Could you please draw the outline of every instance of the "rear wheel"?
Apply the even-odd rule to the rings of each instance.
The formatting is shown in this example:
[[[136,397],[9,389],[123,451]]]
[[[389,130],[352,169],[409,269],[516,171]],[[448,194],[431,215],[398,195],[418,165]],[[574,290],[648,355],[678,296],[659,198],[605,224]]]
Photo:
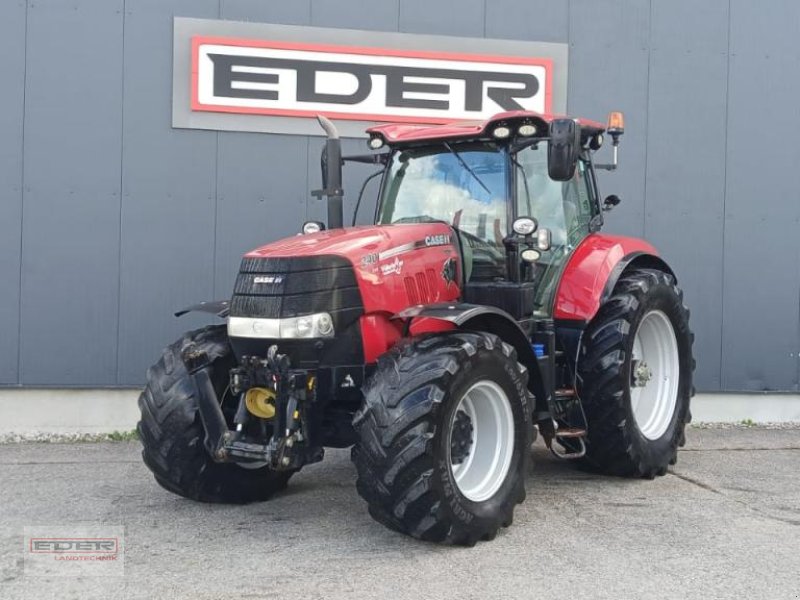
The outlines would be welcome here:
[[[615,287],[613,295],[602,306],[584,334],[578,368],[581,397],[588,423],[587,453],[581,464],[609,474],[649,478],[664,474],[669,464],[675,464],[678,448],[685,443],[685,424],[690,421],[689,403],[693,393],[692,380],[694,361],[692,354],[693,335],[688,327],[689,311],[683,304],[683,294],[669,274],[657,270],[637,269],[623,275]]]
[[[148,370],[146,386],[139,399],[141,418],[137,428],[143,447],[142,454],[144,461],[162,487],[181,496],[204,502],[229,503],[245,503],[267,499],[275,492],[285,488],[292,472],[275,472],[266,467],[255,468],[252,464],[241,466],[234,463],[215,463],[207,452],[204,445],[205,432],[199,416],[195,387],[182,358],[184,351],[189,348],[207,355],[211,363],[209,375],[221,402],[225,403],[229,369],[235,365],[228,341],[225,325],[209,327],[187,333],[183,338],[165,349],[161,359]],[[223,410],[230,417],[229,405],[223,405]]]
[[[514,506],[525,498],[524,482],[531,434],[527,372],[516,360],[514,349],[492,334],[456,332],[425,337],[403,342],[379,359],[376,372],[364,388],[365,402],[353,421],[361,442],[353,448],[353,460],[358,470],[357,491],[367,501],[370,514],[378,521],[395,530],[423,540],[470,545],[481,539],[492,539],[500,527],[512,524]]]

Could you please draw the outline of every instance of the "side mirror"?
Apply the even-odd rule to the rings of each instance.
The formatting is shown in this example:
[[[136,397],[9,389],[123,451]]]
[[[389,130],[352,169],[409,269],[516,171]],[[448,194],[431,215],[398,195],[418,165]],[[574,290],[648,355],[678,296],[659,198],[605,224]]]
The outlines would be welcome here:
[[[550,139],[548,149],[548,171],[550,178],[556,181],[568,181],[573,178],[581,148],[581,127],[574,119],[554,119],[550,125]]]
[[[604,199],[603,204],[603,211],[610,211],[614,207],[621,203],[621,199],[616,195],[609,195]]]

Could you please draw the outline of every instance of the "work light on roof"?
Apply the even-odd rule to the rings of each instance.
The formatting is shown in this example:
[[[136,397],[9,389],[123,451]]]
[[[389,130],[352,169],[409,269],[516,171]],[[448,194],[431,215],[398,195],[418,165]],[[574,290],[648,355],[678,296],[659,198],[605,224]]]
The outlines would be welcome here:
[[[497,139],[505,139],[509,137],[511,133],[510,128],[504,125],[502,125],[495,128],[492,133],[493,137]]]

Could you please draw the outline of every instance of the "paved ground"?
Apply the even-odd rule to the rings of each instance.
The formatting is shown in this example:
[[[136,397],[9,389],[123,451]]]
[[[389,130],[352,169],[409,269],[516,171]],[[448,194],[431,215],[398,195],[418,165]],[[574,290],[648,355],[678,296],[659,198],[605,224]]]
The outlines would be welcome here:
[[[371,521],[354,489],[354,472],[346,451],[331,451],[323,464],[311,467],[292,480],[291,490],[268,503],[239,507],[201,505],[178,498],[158,488],[138,458],[138,443],[0,445],[0,598],[358,598],[362,599],[497,598],[800,598],[800,429],[772,429],[691,429],[688,446],[670,474],[654,481],[630,481],[582,474],[537,449],[528,484],[528,500],[517,510],[515,524],[492,541],[471,549],[438,547],[401,537]],[[23,526],[97,522],[126,526],[124,579],[44,579],[22,575]]]

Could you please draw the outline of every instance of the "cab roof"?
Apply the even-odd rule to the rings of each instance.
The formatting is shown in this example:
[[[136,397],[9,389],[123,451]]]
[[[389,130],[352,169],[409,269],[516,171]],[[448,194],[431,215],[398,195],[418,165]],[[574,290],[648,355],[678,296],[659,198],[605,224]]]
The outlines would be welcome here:
[[[499,113],[486,120],[480,121],[457,121],[440,125],[402,124],[388,124],[375,126],[366,130],[371,137],[380,135],[388,144],[410,144],[438,140],[455,140],[491,138],[491,130],[500,125],[519,125],[525,123],[535,124],[540,131],[547,131],[551,122],[564,116],[519,110]],[[596,121],[575,118],[583,130],[591,135],[605,131],[606,126]]]

